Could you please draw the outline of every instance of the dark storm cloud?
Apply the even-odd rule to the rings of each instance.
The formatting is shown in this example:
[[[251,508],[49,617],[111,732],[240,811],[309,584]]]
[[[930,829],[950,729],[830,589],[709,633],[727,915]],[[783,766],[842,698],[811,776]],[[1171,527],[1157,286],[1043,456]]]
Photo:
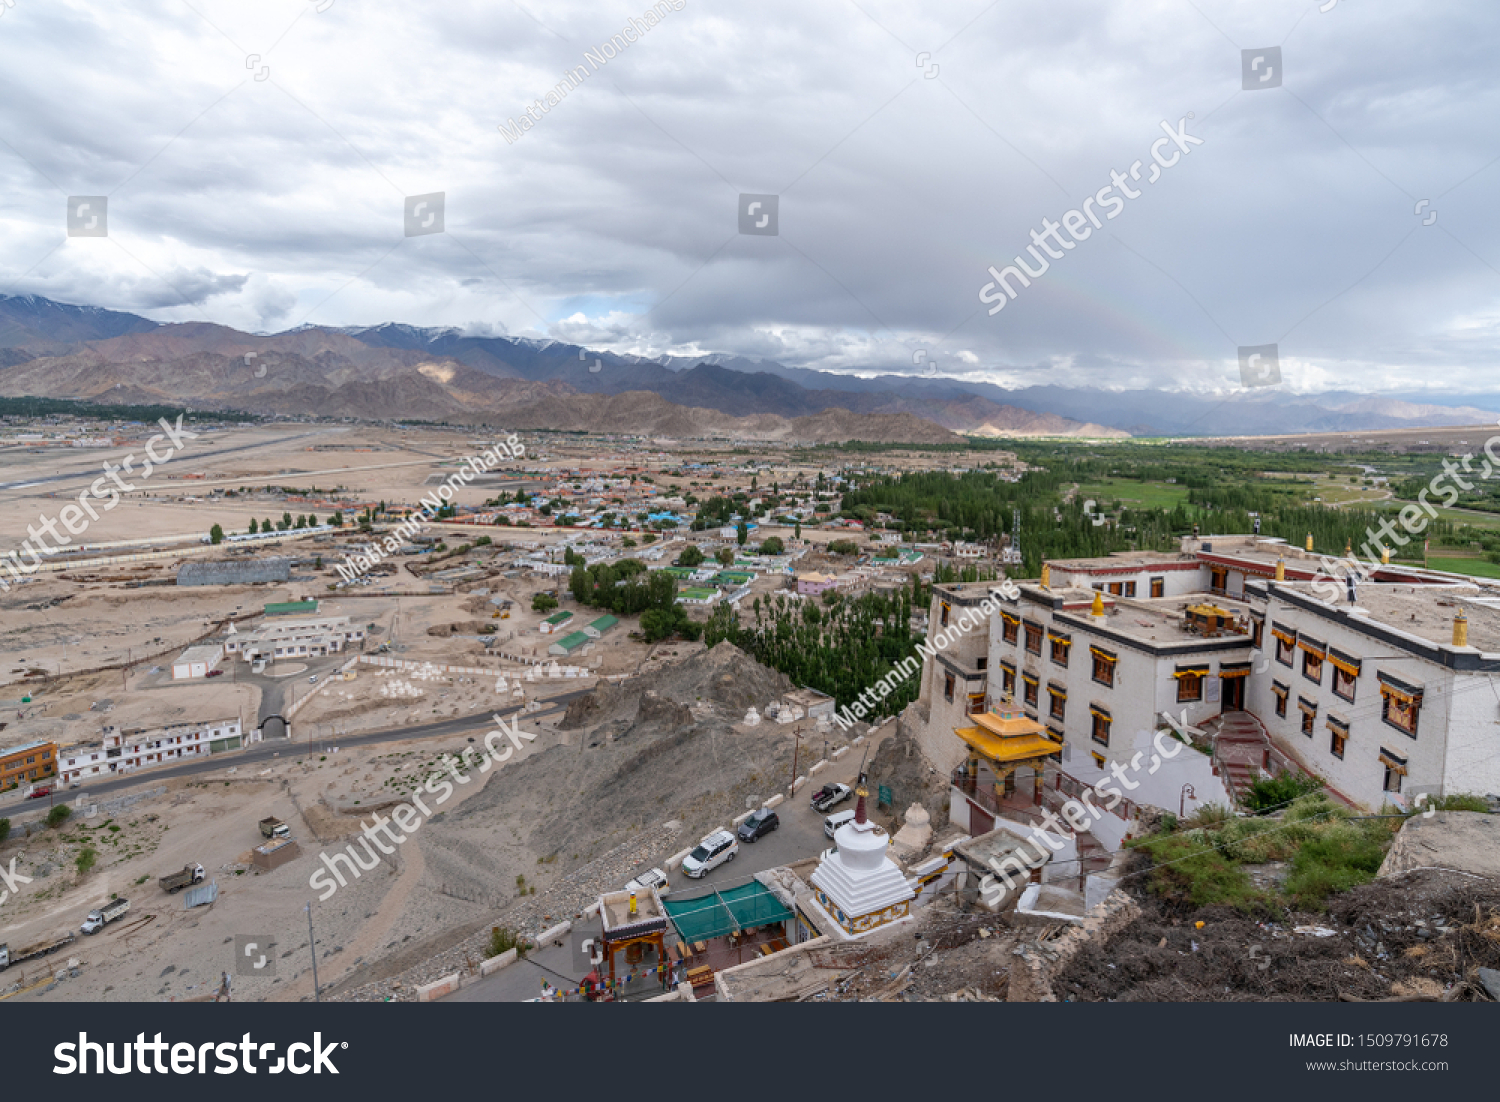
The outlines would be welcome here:
[[[1276,343],[1292,387],[1492,389],[1500,294],[1500,241],[1492,204],[1500,145],[1495,55],[1500,11],[1477,5],[1414,9],[1391,1],[1212,0],[904,3],[691,0],[650,20],[648,2],[450,3],[429,11],[389,2],[151,0],[127,7],[19,0],[0,21],[0,59],[11,91],[0,106],[0,184],[13,199],[1,215],[0,288],[247,328],[400,321],[552,336],[646,354],[722,351],[838,370],[915,369],[914,358],[1002,382],[1223,387],[1238,379],[1236,347]],[[1188,114],[1193,150],[992,317],[979,291],[1044,229],[1107,185]],[[108,195],[110,241],[63,236],[68,195]],[[444,234],[405,235],[405,196],[444,192]],[[740,194],[777,195],[777,234],[738,231]],[[1241,51],[1280,47],[1281,73],[1247,91]],[[498,129],[531,105],[535,124],[513,144]]]

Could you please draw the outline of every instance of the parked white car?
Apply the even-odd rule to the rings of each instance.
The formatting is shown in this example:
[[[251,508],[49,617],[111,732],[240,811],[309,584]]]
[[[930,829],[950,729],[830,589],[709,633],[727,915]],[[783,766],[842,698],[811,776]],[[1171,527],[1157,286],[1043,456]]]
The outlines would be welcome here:
[[[628,882],[625,887],[625,892],[632,892],[642,896],[648,894],[654,888],[660,895],[666,895],[670,890],[668,876],[660,867],[647,870]]]
[[[738,843],[734,836],[727,831],[720,830],[704,838],[696,848],[683,860],[682,871],[688,878],[700,878],[719,866],[733,859],[738,849]]]

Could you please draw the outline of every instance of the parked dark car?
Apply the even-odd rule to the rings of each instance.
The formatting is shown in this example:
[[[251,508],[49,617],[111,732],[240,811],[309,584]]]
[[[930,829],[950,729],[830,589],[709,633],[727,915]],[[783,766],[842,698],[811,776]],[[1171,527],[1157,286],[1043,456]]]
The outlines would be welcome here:
[[[760,837],[773,831],[779,827],[779,818],[776,812],[762,808],[755,812],[740,825],[737,833],[740,840],[748,842],[754,842]]]

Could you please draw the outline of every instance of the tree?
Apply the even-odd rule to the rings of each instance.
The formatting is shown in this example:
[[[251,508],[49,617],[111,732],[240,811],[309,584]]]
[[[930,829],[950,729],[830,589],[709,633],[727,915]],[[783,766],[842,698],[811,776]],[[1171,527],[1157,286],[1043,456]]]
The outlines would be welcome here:
[[[772,536],[764,540],[759,547],[759,554],[764,555],[778,555],[784,552],[784,541],[778,537]]]
[[[45,820],[46,826],[54,828],[59,826],[71,815],[71,808],[65,804],[57,804],[50,809]]]
[[[801,531],[800,520],[794,524],[794,538],[801,540]]]
[[[690,544],[677,558],[676,565],[689,568],[699,566],[704,562],[705,557],[701,549],[696,544]]]
[[[222,528],[219,524],[215,523],[211,528],[209,535],[212,544],[217,545],[223,541],[224,537],[224,533]]]
[[[545,591],[534,595],[532,599],[532,609],[537,612],[544,613],[550,612],[556,609],[559,603],[556,597]]]
[[[11,823],[9,818],[0,818],[0,844],[3,844],[8,837],[10,831]]]
[[[257,534],[259,530],[259,526],[258,521],[253,517],[250,522],[248,530],[249,534]]]
[[[737,525],[737,532],[736,539],[739,546],[743,548],[746,544],[748,540],[748,527],[746,521],[742,520]]]
[[[288,512],[284,512],[282,520],[282,530],[289,529],[293,526],[293,520],[291,514]]]
[[[657,537],[655,533],[648,531],[643,533],[642,542],[646,544],[650,544],[656,541]]]
[[[726,547],[718,549],[715,553],[716,560],[723,566],[727,567],[732,565],[736,556],[734,551]]]
[[[342,511],[340,510],[333,513],[330,523],[335,527],[342,527],[344,523],[344,519]]]
[[[261,523],[261,529],[262,533],[268,533],[274,531],[274,526],[270,519],[266,518]]]

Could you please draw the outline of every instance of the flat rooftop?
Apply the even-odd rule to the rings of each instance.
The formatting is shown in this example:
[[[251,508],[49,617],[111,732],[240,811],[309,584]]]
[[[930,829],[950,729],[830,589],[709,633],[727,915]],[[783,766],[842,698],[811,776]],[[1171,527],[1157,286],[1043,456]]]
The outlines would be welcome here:
[[[1355,608],[1365,612],[1370,620],[1435,644],[1451,644],[1454,617],[1461,610],[1469,621],[1468,644],[1486,653],[1500,653],[1500,586],[1458,583],[1450,585],[1406,585],[1364,584],[1357,587]],[[1310,582],[1287,582],[1276,585],[1322,600]],[[1336,607],[1351,608],[1342,597]]]
[[[629,911],[630,892],[618,891],[600,896],[601,913],[606,931],[653,920],[665,920],[666,916],[654,892],[636,893],[636,913],[632,916]]]
[[[1195,593],[1166,598],[1129,598],[1100,593],[1106,614],[1097,622],[1090,612],[1097,591],[1081,587],[1051,587],[1044,590],[1036,583],[1022,583],[1021,588],[1047,601],[1063,598],[1063,608],[1054,610],[1130,637],[1157,643],[1225,641],[1227,645],[1249,640],[1250,604],[1217,594]],[[1241,628],[1220,629],[1217,635],[1208,635],[1186,617],[1189,609],[1213,608],[1227,613]],[[1018,614],[1026,618],[1028,606],[1024,599],[1018,606]],[[1055,621],[1058,628],[1065,631],[1065,621]]]

